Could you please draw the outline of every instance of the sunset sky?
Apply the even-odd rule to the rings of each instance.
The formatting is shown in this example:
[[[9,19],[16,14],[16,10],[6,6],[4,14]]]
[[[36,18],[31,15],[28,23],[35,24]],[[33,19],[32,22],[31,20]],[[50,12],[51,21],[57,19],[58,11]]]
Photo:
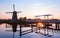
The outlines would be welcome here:
[[[55,17],[53,18],[57,18],[60,19],[60,0],[0,0],[0,19],[8,19],[12,17],[12,14],[10,13],[7,14],[6,12],[13,12],[13,7],[12,9],[13,2],[16,6],[16,11],[22,11],[22,13],[18,13],[18,18],[21,17],[22,17],[34,18],[35,15],[40,15],[47,14],[51,14]]]

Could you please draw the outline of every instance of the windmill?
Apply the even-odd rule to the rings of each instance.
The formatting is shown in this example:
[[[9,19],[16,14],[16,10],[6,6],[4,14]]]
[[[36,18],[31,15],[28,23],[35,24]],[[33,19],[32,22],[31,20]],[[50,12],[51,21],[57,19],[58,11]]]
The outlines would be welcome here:
[[[17,17],[17,13],[21,13],[21,11],[19,12],[15,11],[15,4],[13,4],[13,12],[5,12],[8,13],[13,13],[12,17],[13,18],[7,21],[8,23],[6,24],[10,24],[12,26],[13,32],[16,32],[17,30],[17,26],[18,22],[17,24],[18,20]],[[6,25],[6,27],[7,27],[7,26]]]
[[[21,11],[17,12],[15,9],[15,4],[13,4],[13,12],[5,12],[8,13],[13,13],[12,18],[12,20],[17,20],[17,13],[21,13]]]

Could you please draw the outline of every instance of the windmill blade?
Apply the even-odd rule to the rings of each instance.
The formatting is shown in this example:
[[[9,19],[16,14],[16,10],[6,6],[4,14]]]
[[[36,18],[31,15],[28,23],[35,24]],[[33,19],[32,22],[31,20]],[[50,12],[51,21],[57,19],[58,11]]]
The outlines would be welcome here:
[[[17,11],[17,13],[22,13],[22,11]]]
[[[17,13],[21,13],[23,11],[17,11]],[[8,13],[14,13],[12,12],[5,12]]]
[[[5,12],[8,13],[14,13],[12,12]]]
[[[13,11],[15,11],[15,4],[13,4]]]

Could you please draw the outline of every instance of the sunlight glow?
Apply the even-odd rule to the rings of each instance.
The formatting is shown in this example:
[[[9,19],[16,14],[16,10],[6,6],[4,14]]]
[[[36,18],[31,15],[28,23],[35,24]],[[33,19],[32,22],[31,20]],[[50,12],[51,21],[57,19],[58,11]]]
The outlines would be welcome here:
[[[37,26],[38,27],[43,27],[43,24],[42,23],[38,23]]]

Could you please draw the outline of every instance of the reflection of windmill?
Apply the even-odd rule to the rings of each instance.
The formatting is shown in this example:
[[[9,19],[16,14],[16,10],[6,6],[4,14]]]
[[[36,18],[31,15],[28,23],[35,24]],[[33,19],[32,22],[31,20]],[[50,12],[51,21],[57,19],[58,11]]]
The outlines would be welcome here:
[[[47,14],[45,15],[38,15],[34,17],[39,17],[44,16],[44,20],[47,16],[47,20],[49,16],[53,16],[51,14]]]

